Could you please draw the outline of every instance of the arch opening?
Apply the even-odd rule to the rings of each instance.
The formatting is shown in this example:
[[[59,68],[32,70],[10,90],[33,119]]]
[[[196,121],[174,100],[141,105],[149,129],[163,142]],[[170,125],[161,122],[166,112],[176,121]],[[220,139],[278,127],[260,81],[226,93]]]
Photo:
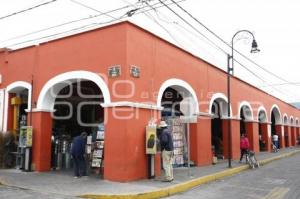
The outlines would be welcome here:
[[[99,151],[97,143],[104,142],[104,124],[105,119],[104,114],[104,110],[101,105],[104,101],[101,89],[93,82],[88,80],[78,79],[76,80],[61,82],[53,86],[53,90],[52,93],[54,98],[53,107],[49,107],[54,110],[51,115],[52,117],[52,133],[51,168],[54,170],[68,170],[72,168],[75,163],[70,160],[71,154],[71,144],[75,137],[79,136],[82,132],[86,132],[90,138],[88,139],[90,144],[94,143],[95,148],[87,150],[88,154],[94,154]],[[100,157],[93,157],[91,165],[96,164],[97,160],[100,160]]]
[[[259,138],[259,151],[267,151],[268,136],[267,129],[264,129],[264,124],[262,124],[267,122],[267,115],[265,110],[260,110],[258,114],[258,122]]]
[[[253,119],[253,115],[250,107],[246,105],[242,105],[240,108],[240,116],[239,114],[240,120],[240,137],[243,134],[247,134],[246,123],[248,121],[252,121]]]
[[[188,152],[187,133],[187,124],[181,122],[180,117],[186,114],[182,111],[184,106],[186,106],[185,101],[189,102],[190,109],[196,113],[198,106],[192,93],[186,88],[179,85],[172,85],[167,87],[166,87],[162,93],[160,102],[159,104],[164,108],[161,112],[161,119],[167,122],[168,126],[171,131],[173,136],[174,156],[174,161],[173,165],[176,167],[181,167],[187,165],[188,155],[187,150]]]
[[[110,96],[108,88],[102,77],[98,74],[87,71],[70,71],[56,76],[49,80],[43,87],[38,98],[36,109],[33,111],[51,112],[50,124],[52,121],[52,129],[45,129],[46,135],[49,136],[49,144],[52,148],[43,148],[45,154],[52,154],[48,164],[53,168],[57,168],[70,169],[71,165],[70,154],[70,146],[72,139],[84,131],[90,136],[89,139],[93,143],[98,143],[98,137],[103,144],[104,142],[104,130],[105,116],[103,108],[100,104],[105,103],[110,103]],[[93,158],[91,164],[95,164],[97,167],[104,162]],[[95,151],[88,150],[91,154]],[[40,140],[42,135],[39,134]],[[101,146],[97,144],[95,146]]]
[[[284,138],[283,136],[284,142],[286,147],[289,147],[290,144],[289,143],[289,122],[287,114],[284,114],[283,116],[283,120],[284,128],[283,126],[284,130]]]
[[[216,157],[219,159],[224,159],[225,154],[224,149],[224,126],[223,128],[224,118],[228,118],[228,103],[222,98],[216,98],[212,103],[212,104],[210,112],[213,116],[211,122],[211,143],[214,155]]]
[[[273,105],[273,107],[271,109],[271,134],[273,143],[277,148],[281,148],[282,146],[281,138],[282,140],[282,129],[280,125],[282,124],[281,115],[280,111],[277,105]]]
[[[4,126],[4,131],[8,131],[12,132],[18,141],[20,130],[23,126],[27,126],[28,119],[28,115],[27,111],[30,110],[31,106],[31,84],[30,84],[26,82],[18,81],[20,82],[15,82],[9,85],[6,90],[5,97],[5,105]]]

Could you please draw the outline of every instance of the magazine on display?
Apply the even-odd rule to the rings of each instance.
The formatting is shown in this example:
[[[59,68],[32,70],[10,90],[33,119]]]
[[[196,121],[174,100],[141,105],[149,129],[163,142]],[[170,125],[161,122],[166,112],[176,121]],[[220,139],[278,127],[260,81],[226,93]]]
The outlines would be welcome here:
[[[95,159],[95,157],[92,161],[92,167],[101,167],[101,165],[102,159]]]
[[[103,150],[101,149],[95,149],[93,155],[93,157],[98,158],[102,158],[103,152]]]
[[[104,139],[104,131],[97,131],[97,137],[96,138],[97,140]]]

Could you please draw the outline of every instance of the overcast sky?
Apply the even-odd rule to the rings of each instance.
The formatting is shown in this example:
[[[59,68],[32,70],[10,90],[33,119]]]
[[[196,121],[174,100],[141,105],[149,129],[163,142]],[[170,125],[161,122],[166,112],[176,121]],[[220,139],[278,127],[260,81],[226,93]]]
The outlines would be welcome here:
[[[99,27],[122,20],[129,20],[211,63],[226,71],[226,55],[219,48],[230,53],[229,47],[225,45],[181,10],[175,4],[168,6],[193,26],[192,28],[165,7],[160,7],[159,0],[148,0],[148,5],[143,0],[58,0],[54,1],[50,0],[0,0],[0,47],[7,47],[14,49],[38,43],[93,28]],[[246,29],[254,33],[261,52],[257,54],[250,54],[251,36],[247,34],[238,35],[234,43],[234,47],[261,66],[281,78],[276,77],[258,67],[235,53],[234,57],[251,71],[251,73],[236,63],[234,75],[285,101],[292,102],[300,101],[300,61],[299,57],[300,43],[300,11],[300,2],[296,0],[242,0],[186,0],[178,3],[191,14],[227,42],[230,43],[233,35],[239,30]],[[52,2],[40,7],[4,18],[3,17],[22,10],[42,4],[47,2]],[[140,8],[131,18],[122,18],[127,12],[136,8]],[[44,31],[41,30],[64,23],[68,24]],[[124,8],[106,15],[100,14],[123,7]],[[72,23],[68,22],[84,18],[88,19]],[[164,0],[165,4],[170,4],[172,0]],[[139,14],[142,10],[149,12]],[[209,42],[203,35],[214,43]]]

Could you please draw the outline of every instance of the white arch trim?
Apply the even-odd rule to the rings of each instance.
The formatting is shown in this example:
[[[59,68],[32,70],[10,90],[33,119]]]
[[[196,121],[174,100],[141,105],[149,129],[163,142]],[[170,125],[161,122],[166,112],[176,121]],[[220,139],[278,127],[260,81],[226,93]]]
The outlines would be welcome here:
[[[215,100],[220,99],[224,100],[228,105],[228,99],[226,95],[222,93],[214,93],[210,100],[208,113],[211,114],[212,114],[212,107]],[[230,104],[230,116],[232,116],[232,108]]]
[[[283,116],[283,124],[287,125],[289,122],[289,121],[288,117],[286,113],[284,113]]]
[[[237,117],[240,117],[241,111],[243,106],[245,106],[249,108],[251,114],[250,118],[247,118],[246,114],[245,116],[246,118],[244,119],[249,120],[253,120],[253,111],[252,107],[248,101],[243,101],[239,103],[238,113]]]
[[[157,107],[161,107],[161,102],[163,95],[164,92],[168,87],[177,86],[181,87],[187,90],[191,95],[195,102],[196,108],[196,113],[197,115],[200,111],[199,110],[199,106],[198,99],[196,93],[192,87],[190,87],[192,86],[183,80],[174,78],[173,79],[169,79],[164,82],[163,83],[160,88],[158,93],[157,100]]]
[[[276,124],[280,124],[281,123],[276,123],[276,122],[280,121],[278,122],[283,122],[281,120],[282,116],[281,112],[277,104],[275,104],[271,107],[270,112],[270,119],[272,116],[272,112],[274,109],[278,109],[277,110],[279,114],[279,118],[276,118],[276,114],[275,117],[275,122]]]
[[[109,90],[106,83],[105,82],[101,76],[95,73],[87,71],[72,71],[64,73],[63,73],[54,77],[47,82],[43,87],[38,98],[36,110],[52,110],[56,96],[51,96],[51,88],[52,88],[57,84],[66,81],[70,81],[80,79],[89,80],[95,83],[100,89],[102,93],[104,100],[104,104],[108,104],[111,102]]]
[[[10,84],[6,87],[5,93],[4,110],[4,114],[3,131],[7,131],[8,112],[8,99],[9,93],[17,93],[25,89],[28,89],[28,102],[27,109],[30,110],[31,110],[31,100],[32,96],[31,95],[32,91],[32,87],[30,83],[23,81],[17,81]]]
[[[264,112],[265,113],[266,121],[262,121],[264,122],[268,122],[269,121],[268,118],[267,112],[264,106],[260,106],[257,110],[257,121],[259,118],[259,114],[260,112]]]
[[[6,89],[6,90],[9,94],[11,92],[15,92],[15,90],[19,88],[23,88],[23,89],[25,88],[29,90],[30,89],[31,91],[31,84],[27,82],[23,81],[17,81],[15,82],[14,82],[8,85]]]

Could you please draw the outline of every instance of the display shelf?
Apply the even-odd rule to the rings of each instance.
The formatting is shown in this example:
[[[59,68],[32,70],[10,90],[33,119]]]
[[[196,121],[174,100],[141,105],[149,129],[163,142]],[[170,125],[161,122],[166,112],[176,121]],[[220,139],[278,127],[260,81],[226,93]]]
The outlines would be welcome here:
[[[104,131],[97,131],[96,141],[95,141],[94,145],[94,149],[92,153],[92,158],[91,167],[95,168],[99,168],[103,167],[104,151]]]
[[[179,118],[168,118],[168,124],[170,125],[170,129],[172,133],[174,150],[174,155],[173,166],[176,167],[180,167],[184,165],[185,149],[184,147],[186,146],[185,133],[185,124],[181,123],[181,122]]]

